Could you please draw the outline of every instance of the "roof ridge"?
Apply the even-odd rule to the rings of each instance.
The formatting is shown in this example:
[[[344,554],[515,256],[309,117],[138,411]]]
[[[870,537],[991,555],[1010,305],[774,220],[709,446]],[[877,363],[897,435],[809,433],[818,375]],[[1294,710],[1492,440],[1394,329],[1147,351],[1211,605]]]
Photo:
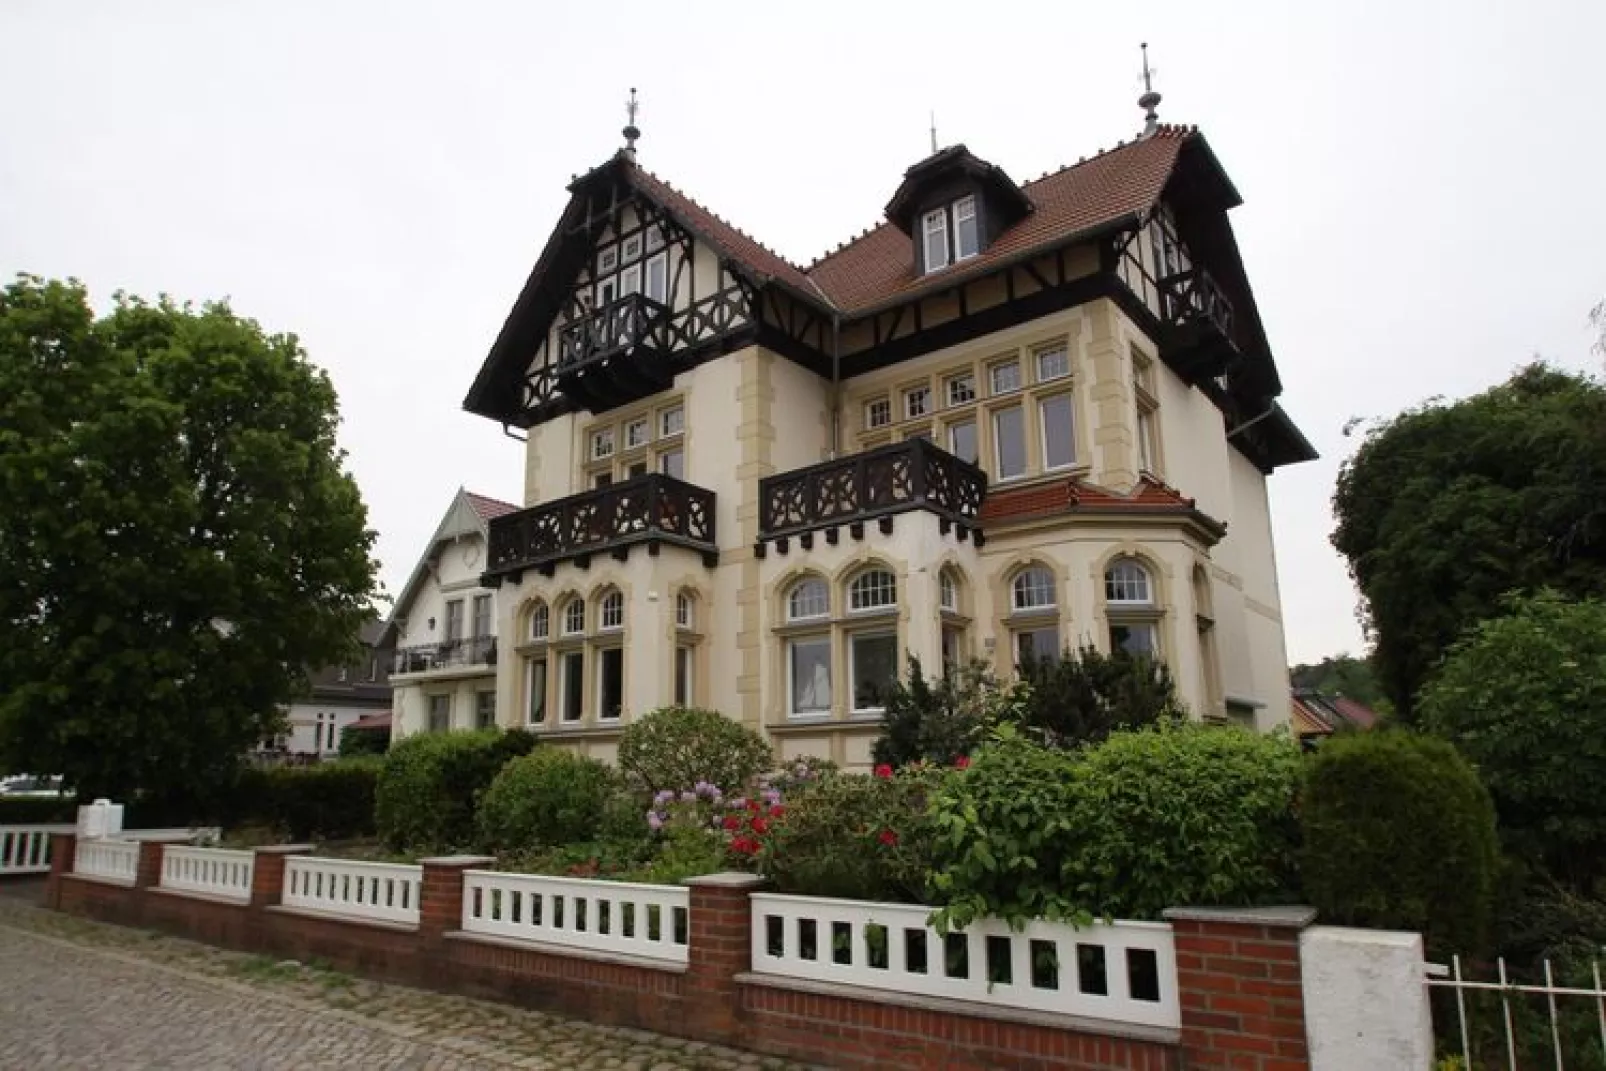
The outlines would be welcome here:
[[[806,275],[816,267],[878,231],[884,227],[892,225],[889,221],[883,219],[856,235],[851,236],[841,243],[818,256],[803,269]]]
[[[632,162],[633,167],[709,216],[778,260],[802,274],[807,274],[800,265],[698,200],[693,196],[652,171]]]

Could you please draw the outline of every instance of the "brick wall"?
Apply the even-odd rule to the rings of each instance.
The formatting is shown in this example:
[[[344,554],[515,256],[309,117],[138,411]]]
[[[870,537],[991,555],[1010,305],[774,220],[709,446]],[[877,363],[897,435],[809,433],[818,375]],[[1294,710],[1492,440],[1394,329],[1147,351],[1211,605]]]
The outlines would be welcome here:
[[[355,922],[294,911],[278,904],[284,857],[305,847],[258,851],[253,895],[248,905],[171,893],[147,885],[117,886],[70,874],[71,837],[54,846],[67,869],[52,873],[47,902],[65,912],[161,930],[240,950],[304,960],[315,958],[363,975],[846,1068],[882,1067],[1106,1071],[1178,1071],[1205,1067],[1281,1071],[1308,1067],[1300,993],[1299,930],[1311,919],[1305,909],[1251,913],[1174,912],[1183,1030],[1170,1032],[892,994],[860,999],[838,987],[750,973],[750,895],[760,883],[749,875],[714,875],[691,880],[688,959],[685,969],[457,933],[464,870],[486,861],[462,857],[425,861],[420,927]],[[141,879],[159,875],[159,858],[141,867]]]

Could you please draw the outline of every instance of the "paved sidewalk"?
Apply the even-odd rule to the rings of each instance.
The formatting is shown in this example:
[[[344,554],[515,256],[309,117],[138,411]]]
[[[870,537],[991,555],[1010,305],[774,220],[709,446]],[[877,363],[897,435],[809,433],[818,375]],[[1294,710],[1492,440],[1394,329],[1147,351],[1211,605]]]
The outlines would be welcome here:
[[[335,972],[221,951],[194,943],[58,915],[9,896],[0,899],[0,1067],[36,1069],[262,1069],[429,1069],[631,1069],[635,1071],[793,1071],[797,1064],[636,1031],[604,1027],[484,1002],[362,981]]]

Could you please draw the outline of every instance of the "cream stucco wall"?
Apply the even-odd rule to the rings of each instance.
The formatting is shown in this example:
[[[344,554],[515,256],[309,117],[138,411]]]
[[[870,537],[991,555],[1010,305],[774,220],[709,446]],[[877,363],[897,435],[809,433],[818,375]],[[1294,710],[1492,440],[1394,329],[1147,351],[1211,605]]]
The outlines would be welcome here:
[[[495,635],[495,590],[480,585],[479,578],[486,564],[485,538],[477,531],[452,537],[440,545],[427,564],[428,574],[397,618],[399,648],[439,643],[445,638],[446,620],[446,603],[462,599],[465,638],[473,635],[473,600],[476,595],[492,596],[491,635]]]

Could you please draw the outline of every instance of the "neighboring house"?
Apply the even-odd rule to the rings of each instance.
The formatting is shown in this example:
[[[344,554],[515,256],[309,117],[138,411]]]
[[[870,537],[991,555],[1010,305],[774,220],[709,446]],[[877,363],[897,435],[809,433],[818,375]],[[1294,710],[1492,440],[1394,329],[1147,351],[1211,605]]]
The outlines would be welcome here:
[[[312,675],[310,697],[290,705],[288,713],[289,732],[278,740],[279,748],[290,755],[332,756],[338,753],[341,730],[359,719],[389,709],[391,702],[390,670],[392,654],[385,640],[385,625],[377,619],[364,624],[360,636],[363,652],[349,665],[324,667]]]
[[[1191,711],[1268,729],[1289,721],[1289,688],[1266,476],[1316,453],[1276,401],[1282,387],[1227,215],[1241,200],[1201,133],[1153,123],[1140,138],[1024,185],[957,145],[910,166],[878,225],[805,268],[792,264],[637,164],[633,144],[569,185],[571,197],[465,400],[465,409],[527,434],[525,508],[491,520],[483,581],[497,588],[499,716],[608,759],[629,719],[675,701],[710,707],[767,734],[783,756],[818,754],[861,768],[879,728],[883,690],[916,657],[928,668],[979,655],[1010,672],[1018,660],[1085,643],[1149,653],[1168,662]]]
[[[1302,744],[1308,747],[1338,731],[1353,729],[1363,730],[1372,728],[1378,721],[1378,715],[1365,705],[1341,696],[1324,696],[1313,690],[1296,688],[1292,692],[1292,715],[1291,728]]]
[[[396,602],[387,629],[395,648],[392,676],[392,740],[417,732],[490,726],[496,723],[497,622],[496,591],[480,584],[481,573],[487,568],[488,523],[495,518],[516,512],[519,507],[459,489],[422,557]]]

